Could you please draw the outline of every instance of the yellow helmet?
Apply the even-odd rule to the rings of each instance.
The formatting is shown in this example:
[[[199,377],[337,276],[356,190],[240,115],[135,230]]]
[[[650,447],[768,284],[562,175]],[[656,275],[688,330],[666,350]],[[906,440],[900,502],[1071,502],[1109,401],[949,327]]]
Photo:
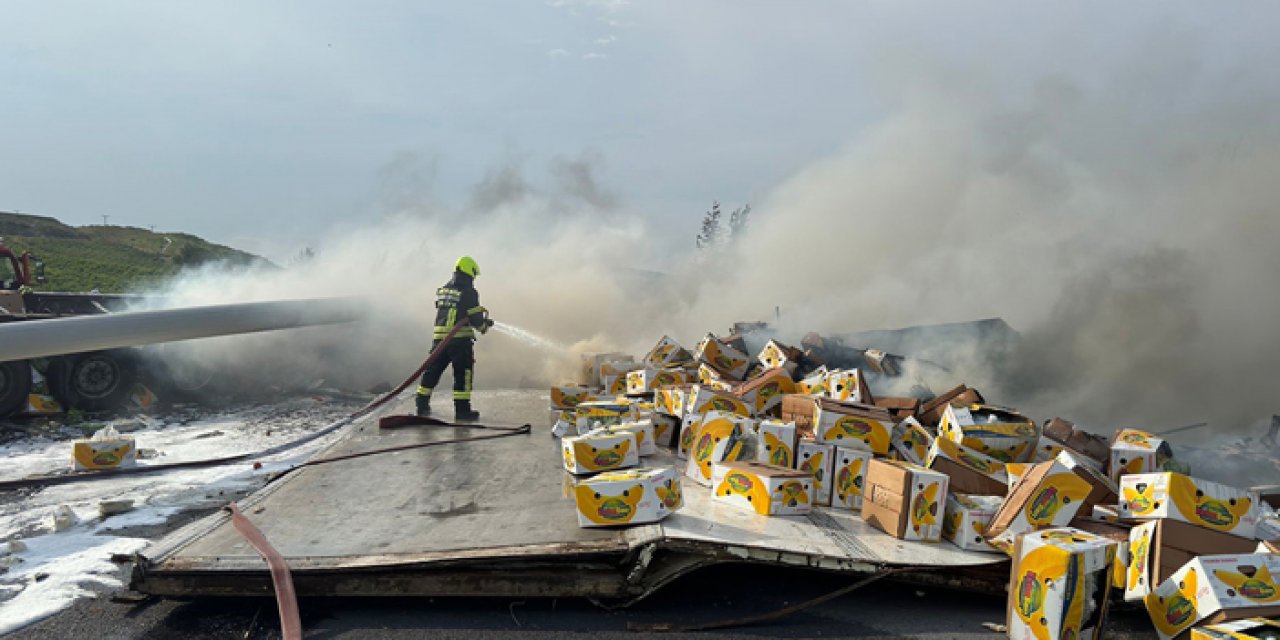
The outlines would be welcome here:
[[[480,271],[477,263],[471,256],[462,256],[456,262],[455,269],[474,278],[480,276]]]

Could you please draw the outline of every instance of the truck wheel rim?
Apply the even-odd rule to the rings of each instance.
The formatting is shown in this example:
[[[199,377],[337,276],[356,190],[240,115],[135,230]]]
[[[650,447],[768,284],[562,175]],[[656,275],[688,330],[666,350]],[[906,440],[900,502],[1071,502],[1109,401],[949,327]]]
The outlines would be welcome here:
[[[108,362],[98,359],[94,359],[83,363],[76,373],[76,384],[77,392],[86,397],[95,399],[104,397],[110,394],[118,384],[119,376],[115,366]]]

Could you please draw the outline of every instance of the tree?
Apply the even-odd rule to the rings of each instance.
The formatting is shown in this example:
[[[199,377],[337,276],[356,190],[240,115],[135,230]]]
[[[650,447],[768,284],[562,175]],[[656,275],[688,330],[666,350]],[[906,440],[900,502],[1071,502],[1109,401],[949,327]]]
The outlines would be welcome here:
[[[704,216],[702,223],[701,230],[696,239],[696,245],[698,249],[713,248],[720,244],[721,240],[721,215],[719,201],[713,201],[712,207]]]
[[[729,222],[730,242],[736,242],[740,237],[744,236],[750,219],[751,209],[751,205],[747,204],[735,210],[731,214]]]

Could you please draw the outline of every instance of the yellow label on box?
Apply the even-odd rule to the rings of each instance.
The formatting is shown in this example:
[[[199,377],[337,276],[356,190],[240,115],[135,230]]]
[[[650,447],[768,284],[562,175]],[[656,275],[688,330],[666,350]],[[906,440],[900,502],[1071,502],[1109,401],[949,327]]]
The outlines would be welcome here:
[[[112,469],[120,467],[133,465],[136,459],[136,451],[134,438],[115,438],[106,440],[77,440],[72,442],[73,470],[91,470]]]
[[[1254,538],[1259,520],[1258,496],[1248,491],[1171,472],[1126,475],[1121,478],[1119,511],[1122,518],[1169,518],[1246,538]]]

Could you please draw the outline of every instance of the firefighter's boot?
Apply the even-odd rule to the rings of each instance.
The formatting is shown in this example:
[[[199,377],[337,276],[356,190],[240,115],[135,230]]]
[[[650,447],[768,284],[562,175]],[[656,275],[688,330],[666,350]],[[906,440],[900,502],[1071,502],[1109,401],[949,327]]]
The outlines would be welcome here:
[[[455,408],[455,422],[474,422],[478,420],[480,416],[479,412],[472,410],[471,405],[469,400],[457,400],[454,402]]]
[[[416,415],[420,417],[425,417],[429,416],[431,412],[430,403],[430,396],[418,395],[416,398]]]

